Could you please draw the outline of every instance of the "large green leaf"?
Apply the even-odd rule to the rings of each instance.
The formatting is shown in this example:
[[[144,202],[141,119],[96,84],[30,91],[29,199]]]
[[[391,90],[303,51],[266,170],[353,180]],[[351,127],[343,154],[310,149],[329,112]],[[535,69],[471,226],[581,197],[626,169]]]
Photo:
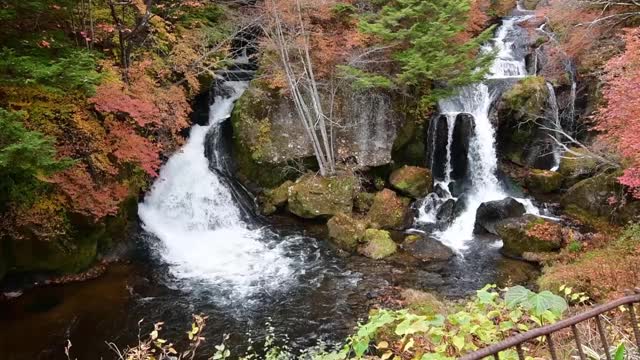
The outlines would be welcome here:
[[[515,286],[508,289],[505,295],[505,301],[508,308],[512,309],[523,303],[527,302],[531,295],[536,294],[522,286]]]

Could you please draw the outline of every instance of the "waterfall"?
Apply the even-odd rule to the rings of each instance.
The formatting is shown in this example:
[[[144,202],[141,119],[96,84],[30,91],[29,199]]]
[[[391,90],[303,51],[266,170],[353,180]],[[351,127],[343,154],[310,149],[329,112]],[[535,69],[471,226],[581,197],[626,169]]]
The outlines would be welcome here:
[[[268,241],[269,236],[262,230],[254,229],[242,219],[241,210],[233,199],[232,191],[219,173],[210,170],[208,160],[205,156],[205,137],[209,130],[219,128],[230,116],[234,103],[247,87],[247,82],[229,81],[221,85],[228,90],[226,95],[216,96],[210,108],[209,123],[205,126],[193,125],[187,144],[171,157],[161,171],[151,190],[139,206],[139,214],[145,231],[154,235],[157,239],[155,250],[164,262],[169,263],[171,275],[180,280],[193,280],[219,286],[232,294],[233,299],[242,298],[259,289],[277,289],[292,273],[291,261],[277,245]],[[222,163],[221,149],[215,149],[214,160],[218,164]]]
[[[551,83],[547,82],[548,96],[548,112],[547,119],[549,123],[549,127],[555,130],[562,130],[562,126],[560,118],[559,109],[557,98],[554,87]],[[555,133],[550,134],[555,140],[553,144],[553,152],[554,164],[551,170],[556,172],[559,167],[561,156],[562,148],[556,143],[562,141],[561,134]]]
[[[524,78],[527,74],[523,51],[515,51],[516,41],[519,37],[517,23],[527,19],[530,15],[523,15],[504,19],[501,26],[497,29],[494,39],[481,50],[485,52],[495,51],[497,55],[484,82],[467,86],[459,89],[456,95],[438,102],[440,113],[446,116],[450,123],[448,127],[453,128],[452,119],[456,119],[457,115],[464,113],[472,115],[474,120],[474,128],[469,147],[469,181],[472,187],[465,194],[465,210],[445,229],[435,234],[441,242],[459,252],[467,248],[467,242],[472,239],[476,212],[479,205],[487,201],[500,200],[508,196],[497,177],[497,157],[495,147],[495,132],[489,118],[489,113],[492,103],[499,94],[499,89],[491,91],[489,87],[497,82],[507,82],[511,79]],[[437,204],[442,202],[431,193],[422,203],[417,221],[420,225],[434,222]],[[529,212],[537,213],[537,209],[527,200],[521,199]],[[449,137],[446,151],[450,152],[451,137]],[[452,165],[447,163],[446,170],[450,171]],[[451,180],[449,176],[445,176],[445,183]],[[449,162],[451,158],[449,153],[445,161]]]

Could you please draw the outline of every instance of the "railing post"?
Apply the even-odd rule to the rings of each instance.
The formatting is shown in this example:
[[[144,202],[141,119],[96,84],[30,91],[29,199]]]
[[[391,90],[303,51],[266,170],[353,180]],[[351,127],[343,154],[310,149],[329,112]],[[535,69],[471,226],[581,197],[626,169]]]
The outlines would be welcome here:
[[[608,360],[612,360],[611,357],[608,343],[600,315],[599,314],[595,316],[595,317],[598,333],[599,333],[603,348],[605,352],[606,359]]]
[[[632,303],[628,305],[631,323],[632,323],[632,327],[634,334],[635,339],[638,353],[640,354],[640,331],[638,327],[638,321],[635,312],[634,307],[634,303]]]
[[[571,326],[574,337],[576,344],[579,356],[581,360],[586,360],[586,356],[585,356],[580,337],[578,331],[577,327],[575,324]]]

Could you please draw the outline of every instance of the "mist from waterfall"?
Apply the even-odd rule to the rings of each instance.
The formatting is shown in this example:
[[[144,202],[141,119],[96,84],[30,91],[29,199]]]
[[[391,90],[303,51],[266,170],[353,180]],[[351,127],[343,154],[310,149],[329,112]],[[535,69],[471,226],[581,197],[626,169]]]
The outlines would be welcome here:
[[[139,213],[144,230],[156,236],[155,250],[164,262],[169,264],[171,274],[178,279],[191,279],[218,286],[231,293],[233,299],[241,298],[257,290],[274,289],[282,286],[292,272],[291,261],[276,244],[268,241],[269,236],[262,230],[253,228],[242,219],[241,210],[234,199],[227,183],[215,172],[209,169],[209,162],[205,155],[205,137],[210,130],[221,126],[230,116],[234,103],[247,87],[247,82],[227,82],[222,85],[229,94],[225,96],[216,96],[210,108],[209,123],[205,126],[193,125],[187,144],[171,157],[161,171],[151,190],[139,206]],[[216,148],[215,160],[220,163],[221,156]]]

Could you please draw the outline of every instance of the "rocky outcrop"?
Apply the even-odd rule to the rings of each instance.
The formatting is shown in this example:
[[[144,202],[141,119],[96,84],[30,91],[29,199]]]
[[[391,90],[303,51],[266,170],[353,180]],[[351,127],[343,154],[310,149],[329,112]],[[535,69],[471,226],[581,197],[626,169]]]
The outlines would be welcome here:
[[[323,177],[312,174],[307,174],[298,179],[295,183],[288,188],[288,203],[287,207],[290,212],[300,217],[309,219],[318,218],[325,218],[342,213],[351,213],[353,208],[353,200],[358,182],[354,175],[343,175],[332,177]]]
[[[397,245],[392,239],[388,231],[372,229],[365,230],[363,241],[365,243],[358,248],[358,252],[362,255],[376,260],[385,258],[397,252]]]
[[[640,202],[627,198],[623,186],[619,184],[617,178],[622,174],[618,173],[603,173],[596,176],[580,181],[569,189],[561,199],[561,204],[567,213],[584,223],[596,226],[600,223],[611,221],[621,224],[631,221],[637,221],[640,216]]]
[[[458,114],[455,120],[451,142],[451,177],[453,180],[460,181],[468,177],[469,165],[468,156],[469,154],[470,140],[473,135],[475,125],[473,115],[463,113],[462,114]]]
[[[346,251],[352,252],[356,251],[358,244],[364,240],[366,230],[368,226],[368,221],[356,219],[350,215],[342,214],[338,214],[330,219],[327,223],[330,238],[337,246]]]
[[[436,239],[413,234],[406,237],[403,242],[402,245],[403,250],[418,259],[424,262],[440,262],[447,261],[452,258],[454,254],[451,249],[444,245]]]
[[[558,172],[564,177],[563,185],[568,188],[585,179],[597,173],[598,165],[598,161],[592,157],[590,157],[584,149],[575,147],[570,149],[570,152],[566,152],[563,156],[560,161]]]
[[[500,236],[504,244],[502,250],[507,256],[520,257],[525,253],[538,253],[555,251],[561,249],[563,236],[561,226],[548,220],[529,214],[520,217],[507,219],[496,224],[495,229],[498,236]]]
[[[410,220],[409,206],[410,202],[409,199],[398,196],[393,190],[385,189],[376,194],[370,209],[367,214],[368,220],[378,228],[387,229],[395,229],[400,230],[406,227]]]
[[[246,182],[252,182],[262,186],[273,187],[284,180],[283,175],[286,171],[285,163],[294,160],[313,158],[314,153],[304,128],[298,119],[294,104],[289,98],[280,91],[272,90],[262,80],[254,80],[249,88],[237,102],[232,115],[232,120],[234,139],[233,154],[239,176]],[[357,92],[346,86],[331,97],[329,93],[322,97],[333,101],[333,121],[339,122],[333,129],[335,137],[335,153],[339,161],[348,161],[358,168],[374,167],[389,164],[392,159],[392,148],[397,135],[397,130],[406,120],[404,115],[395,109],[393,98],[381,90]],[[323,104],[325,109],[330,109],[329,104]]]
[[[553,192],[559,190],[562,185],[564,177],[558,172],[547,170],[531,169],[526,179],[526,184],[529,190],[534,193],[541,194],[545,194]]]
[[[495,227],[497,223],[505,219],[522,216],[526,211],[524,206],[516,200],[510,197],[502,200],[486,202],[481,204],[477,209],[474,229],[474,233],[480,234],[487,233],[497,234]]]
[[[474,129],[474,120],[472,115],[463,113],[453,118],[446,115],[442,115],[432,118],[427,139],[428,166],[431,166],[434,178],[438,180],[442,180],[446,178],[447,162],[450,158],[451,179],[456,180],[461,180],[467,178],[468,168],[468,157],[470,142]],[[447,154],[450,150],[451,154]]]
[[[503,94],[494,107],[491,117],[497,128],[496,141],[498,153],[501,157],[520,165],[543,169],[550,169],[553,165],[553,141],[546,131],[540,129],[539,124],[543,122],[546,116],[545,111],[549,94],[545,79],[538,76],[532,76],[521,80],[510,89]]]
[[[432,191],[432,179],[430,170],[425,168],[410,166],[405,166],[392,172],[389,181],[393,188],[405,195],[415,198],[422,198]]]

